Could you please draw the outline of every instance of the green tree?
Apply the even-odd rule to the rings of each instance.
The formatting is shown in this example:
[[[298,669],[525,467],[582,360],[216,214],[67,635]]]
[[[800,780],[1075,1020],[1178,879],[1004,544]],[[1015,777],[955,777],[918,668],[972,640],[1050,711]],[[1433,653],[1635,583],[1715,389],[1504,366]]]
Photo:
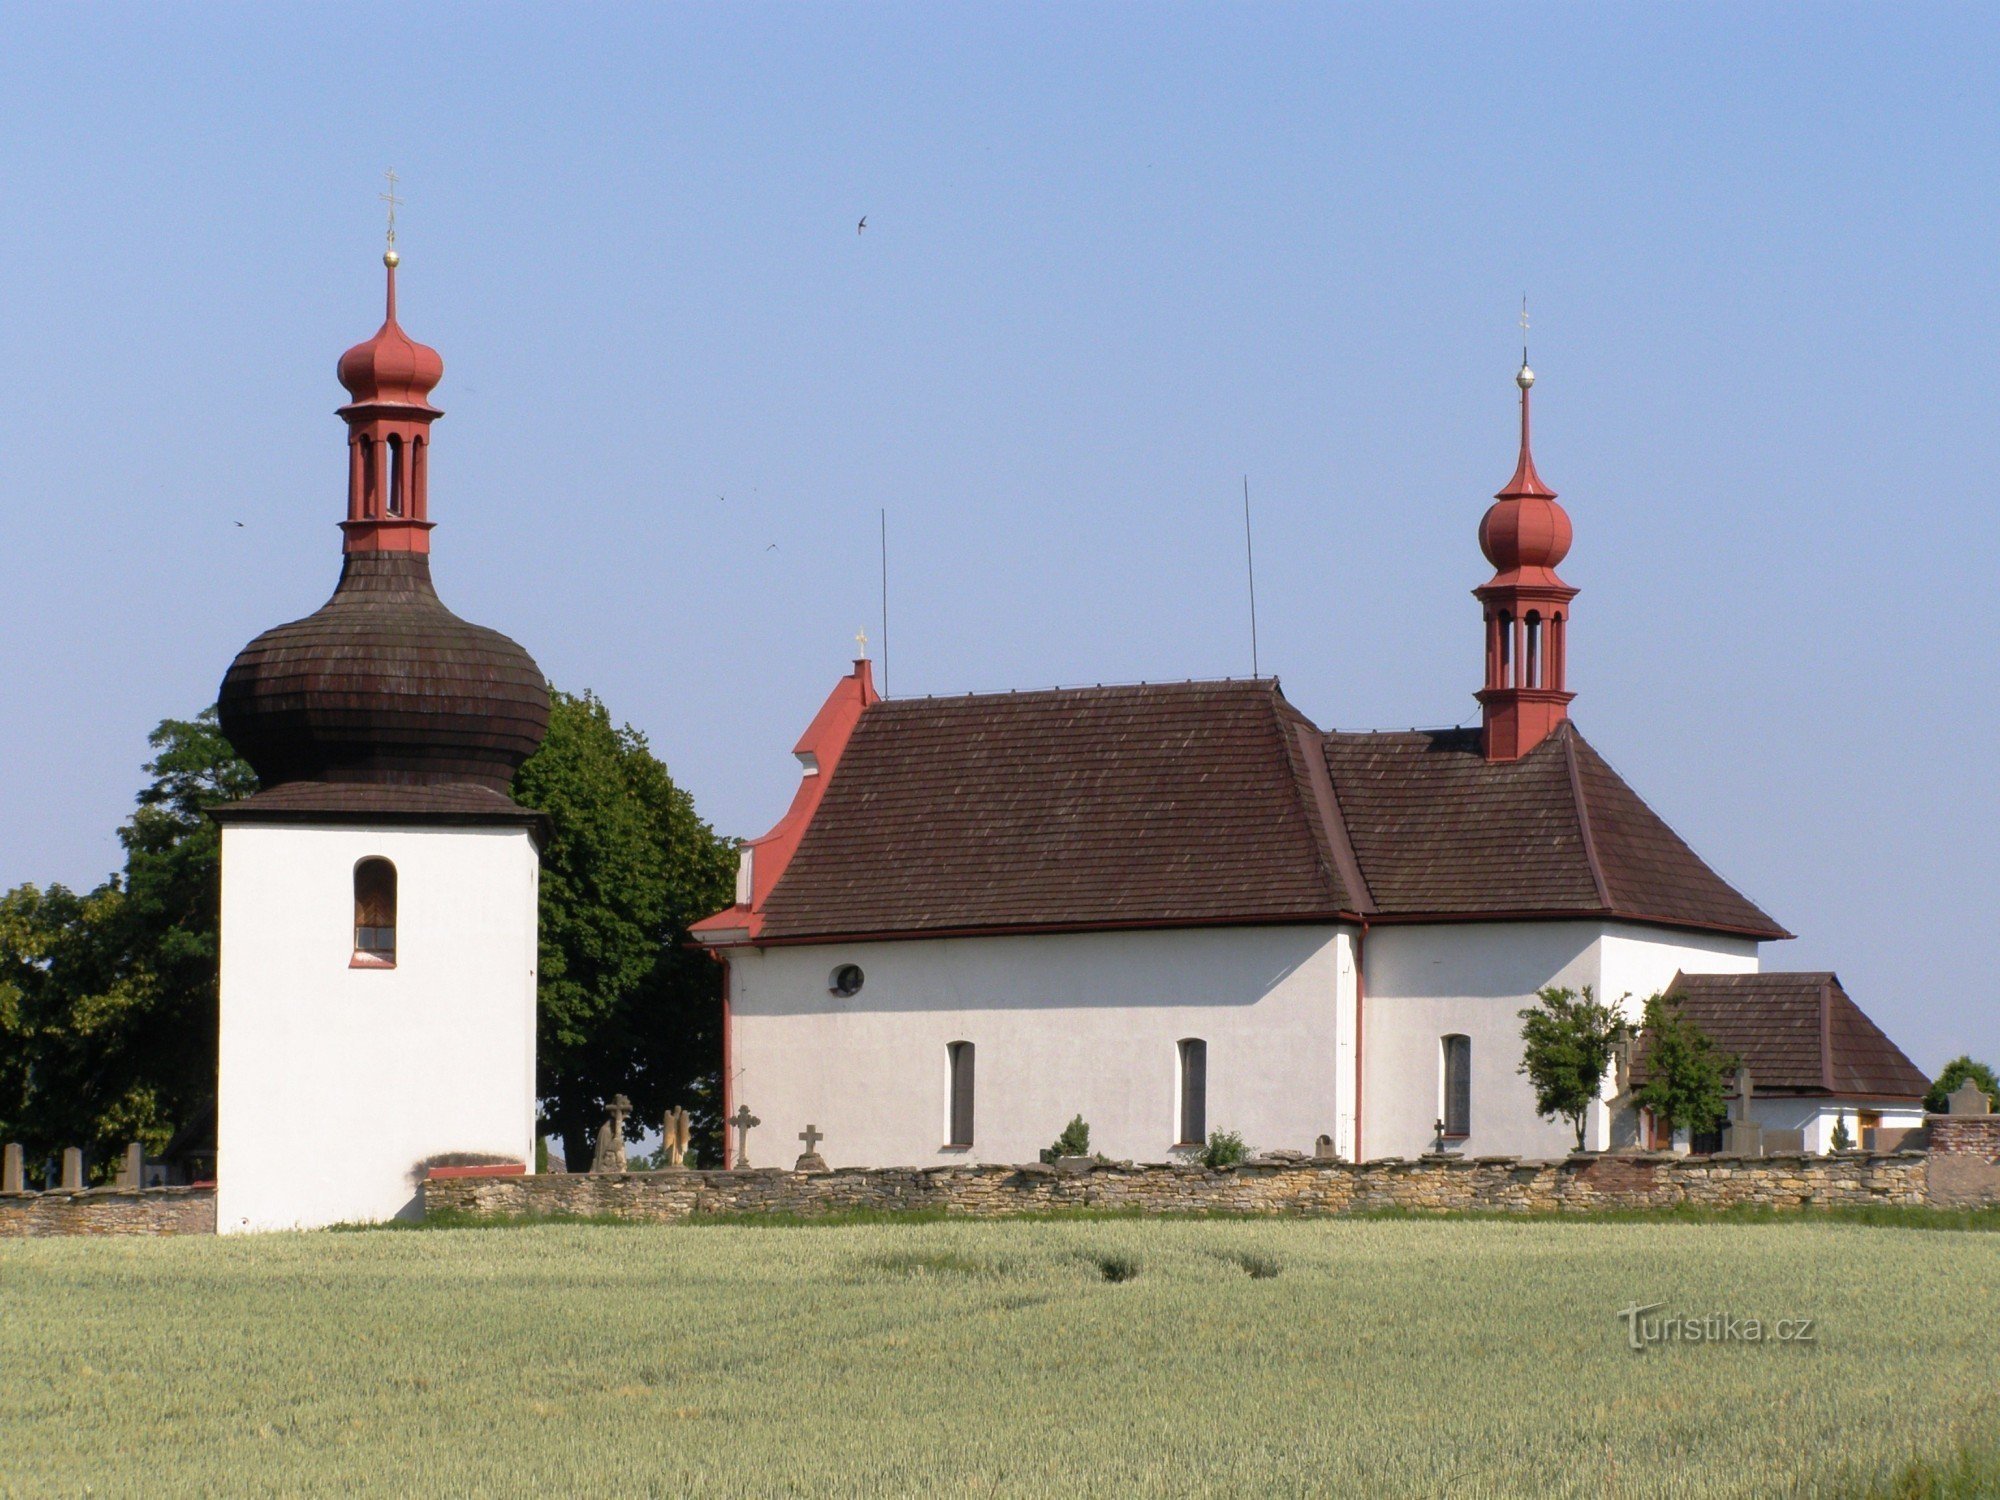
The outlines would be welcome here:
[[[727,905],[733,896],[734,848],[697,816],[690,795],[676,786],[640,731],[613,723],[601,700],[585,694],[553,693],[549,736],[521,768],[513,785],[517,800],[548,815],[551,830],[542,854],[540,900],[538,1082],[544,1128],[558,1135],[571,1165],[588,1164],[608,1099],[622,1091],[634,1104],[633,1137],[675,1105],[689,1108],[709,1160],[719,1147],[720,966],[688,945],[688,924]]]
[[[125,870],[86,894],[25,884],[0,896],[0,1134],[22,1142],[33,1159],[78,1144],[105,1167],[126,1142],[137,1139],[155,1150],[213,1098],[215,1085],[220,840],[206,809],[254,791],[255,776],[226,743],[211,708],[192,720],[164,720],[148,738],[155,755],[144,767],[151,779],[118,837],[125,851]]]
[[[1528,1077],[1535,1092],[1538,1114],[1545,1118],[1562,1118],[1572,1123],[1579,1152],[1584,1148],[1588,1111],[1598,1097],[1616,1045],[1627,1029],[1616,1010],[1595,1000],[1590,985],[1579,991],[1550,985],[1539,992],[1537,1005],[1520,1011],[1524,1058],[1517,1071]]]
[[[1969,1079],[1987,1095],[1989,1109],[2000,1109],[2000,1081],[1993,1068],[1966,1055],[1961,1055],[1948,1063],[1931,1085],[1925,1097],[1925,1109],[1934,1114],[1947,1112],[1949,1095]]]
[[[1645,1000],[1639,1046],[1645,1060],[1646,1082],[1634,1092],[1634,1103],[1649,1112],[1668,1135],[1681,1128],[1697,1130],[1709,1128],[1726,1117],[1725,1074],[1735,1061],[1720,1054],[1700,1027],[1681,1012],[1678,1002],[1658,993]]]

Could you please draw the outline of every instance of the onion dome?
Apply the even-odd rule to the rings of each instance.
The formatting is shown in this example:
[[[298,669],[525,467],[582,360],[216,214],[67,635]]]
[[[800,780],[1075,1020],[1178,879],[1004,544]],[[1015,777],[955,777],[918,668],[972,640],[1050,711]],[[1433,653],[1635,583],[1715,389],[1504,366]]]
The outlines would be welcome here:
[[[442,358],[404,333],[395,320],[395,253],[388,253],[388,317],[374,337],[343,355],[338,374],[354,400],[339,412],[349,427],[349,481],[342,575],[332,596],[318,612],[262,633],[239,654],[224,677],[219,700],[220,725],[236,750],[258,773],[268,800],[275,788],[295,786],[294,802],[313,784],[479,789],[505,797],[517,768],[539,746],[549,723],[549,693],[542,672],[524,649],[497,631],[463,621],[444,606],[431,585],[427,488],[430,423],[440,414],[426,398],[442,374]]]
[[[1530,390],[1536,377],[1524,361],[1515,381],[1521,390],[1521,444],[1515,472],[1486,513],[1478,529],[1481,550],[1503,578],[1523,575],[1554,580],[1553,570],[1568,554],[1572,540],[1571,520],[1536,471],[1530,447]]]
[[[505,794],[519,765],[538,747],[548,728],[549,694],[542,673],[526,650],[499,632],[461,620],[434,593],[426,554],[374,551],[348,554],[335,593],[317,613],[262,633],[236,657],[223,681],[219,703],[221,728],[267,788],[294,781],[404,783],[471,782]]]
[[[400,259],[392,249],[385,256],[388,272],[385,322],[371,338],[350,348],[340,358],[337,368],[339,381],[349,392],[354,406],[391,405],[433,410],[427,397],[443,376],[443,360],[435,349],[412,340],[397,323],[395,271]]]

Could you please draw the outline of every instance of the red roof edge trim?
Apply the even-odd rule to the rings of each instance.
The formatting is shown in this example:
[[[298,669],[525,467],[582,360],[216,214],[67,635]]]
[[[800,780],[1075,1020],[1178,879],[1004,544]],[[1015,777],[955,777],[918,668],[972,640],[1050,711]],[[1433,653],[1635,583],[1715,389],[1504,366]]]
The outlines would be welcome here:
[[[792,751],[807,768],[789,810],[771,830],[759,838],[746,841],[743,856],[751,861],[748,908],[754,919],[789,864],[823,798],[826,788],[865,710],[881,699],[873,681],[872,663],[866,658],[855,660],[853,672],[840,679]],[[753,919],[751,937],[757,924]]]

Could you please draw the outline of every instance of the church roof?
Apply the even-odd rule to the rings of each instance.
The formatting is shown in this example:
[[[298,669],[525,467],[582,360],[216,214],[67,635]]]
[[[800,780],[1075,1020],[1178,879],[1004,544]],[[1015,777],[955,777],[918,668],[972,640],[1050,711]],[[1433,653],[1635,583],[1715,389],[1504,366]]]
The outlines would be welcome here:
[[[1753,1094],[1820,1095],[1908,1099],[1925,1095],[1930,1081],[1847,995],[1833,972],[1817,971],[1721,975],[1679,974],[1667,990],[1720,1051],[1750,1069]],[[1645,1081],[1644,1053],[1633,1062],[1634,1085]]]
[[[1789,934],[1711,871],[1567,724],[1518,761],[1488,762],[1475,731],[1324,735],[1281,695],[1275,680],[1259,680],[1091,688],[881,701],[865,709],[792,860],[763,903],[756,940],[1308,921],[1367,915],[1385,921],[1571,917],[1619,918],[1775,939]]]

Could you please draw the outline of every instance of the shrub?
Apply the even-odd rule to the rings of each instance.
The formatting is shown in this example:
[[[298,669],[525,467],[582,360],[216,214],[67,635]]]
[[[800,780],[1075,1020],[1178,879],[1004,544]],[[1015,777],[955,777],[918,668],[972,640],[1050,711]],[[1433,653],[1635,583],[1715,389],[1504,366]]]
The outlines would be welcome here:
[[[1090,1138],[1088,1126],[1080,1114],[1073,1117],[1052,1145],[1041,1152],[1042,1162],[1051,1163],[1062,1157],[1077,1157],[1090,1155]]]
[[[1831,1149],[1836,1152],[1848,1151],[1853,1148],[1854,1142],[1848,1128],[1844,1112],[1836,1116],[1836,1123],[1830,1138]]]
[[[1238,1132],[1211,1132],[1198,1158],[1204,1166],[1213,1169],[1236,1164],[1244,1160],[1250,1152]]]

